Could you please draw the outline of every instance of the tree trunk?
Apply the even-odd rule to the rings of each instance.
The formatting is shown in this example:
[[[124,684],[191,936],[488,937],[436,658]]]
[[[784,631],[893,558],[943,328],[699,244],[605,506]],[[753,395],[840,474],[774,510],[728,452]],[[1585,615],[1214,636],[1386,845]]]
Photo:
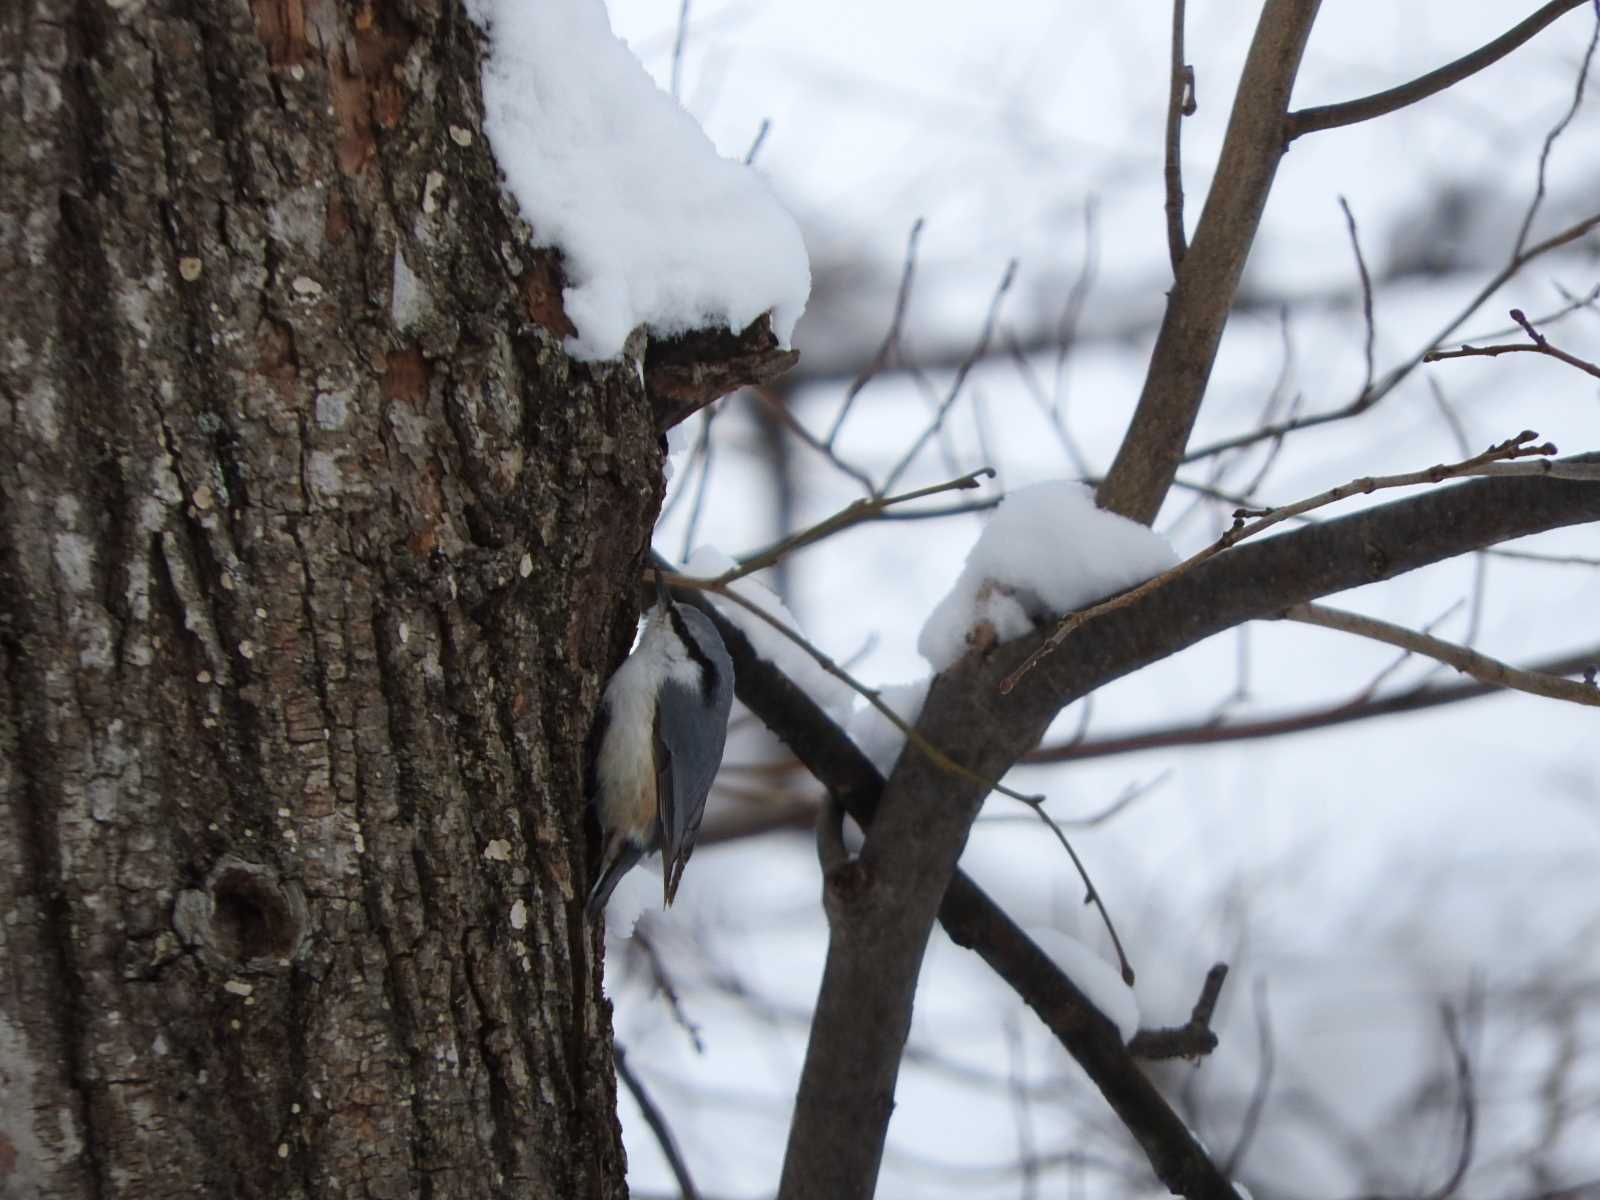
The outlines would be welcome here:
[[[632,635],[637,571],[662,494],[658,437],[636,364],[576,364],[560,352],[559,266],[506,209],[480,121],[478,35],[454,3],[340,4],[319,0],[10,0],[0,8],[0,421],[0,1078],[0,1196],[621,1196],[625,1191],[598,938],[581,918],[587,859],[582,787],[584,743],[601,685]]]

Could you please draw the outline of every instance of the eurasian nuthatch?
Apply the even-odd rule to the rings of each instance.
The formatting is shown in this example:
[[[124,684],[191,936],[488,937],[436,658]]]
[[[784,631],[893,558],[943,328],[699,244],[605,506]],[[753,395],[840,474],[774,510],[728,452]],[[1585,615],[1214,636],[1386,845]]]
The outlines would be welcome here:
[[[657,605],[652,609],[636,648],[608,681],[600,704],[598,749],[594,769],[594,805],[604,840],[600,868],[586,905],[591,920],[603,911],[618,880],[648,852],[662,851],[664,904],[671,905],[698,832],[705,803],[722,758],[733,693],[733,666],[714,624],[697,609],[674,602],[657,572]]]

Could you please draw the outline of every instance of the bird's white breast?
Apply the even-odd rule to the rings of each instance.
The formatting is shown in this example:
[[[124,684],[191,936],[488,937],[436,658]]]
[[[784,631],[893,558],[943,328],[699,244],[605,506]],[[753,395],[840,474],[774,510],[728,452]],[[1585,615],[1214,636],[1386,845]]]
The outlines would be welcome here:
[[[649,621],[637,647],[609,680],[602,699],[608,718],[596,759],[597,815],[603,829],[628,829],[636,833],[641,844],[651,839],[657,815],[654,739],[655,708],[662,683],[667,677],[698,688],[698,669],[680,645],[663,616],[657,613]]]

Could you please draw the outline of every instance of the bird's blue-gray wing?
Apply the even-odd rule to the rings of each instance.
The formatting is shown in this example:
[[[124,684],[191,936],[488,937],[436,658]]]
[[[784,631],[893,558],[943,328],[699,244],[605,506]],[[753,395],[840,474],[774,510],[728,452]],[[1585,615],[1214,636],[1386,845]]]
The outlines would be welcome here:
[[[660,800],[663,863],[671,881],[680,873],[692,850],[703,814],[706,799],[720,765],[726,735],[726,712],[707,705],[702,692],[668,680],[662,690],[657,719],[658,735],[667,752],[657,793]]]

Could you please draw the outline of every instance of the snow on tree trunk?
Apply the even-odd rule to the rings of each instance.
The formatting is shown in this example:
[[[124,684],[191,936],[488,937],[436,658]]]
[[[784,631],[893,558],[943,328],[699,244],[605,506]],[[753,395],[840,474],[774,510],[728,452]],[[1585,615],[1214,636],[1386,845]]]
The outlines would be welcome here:
[[[0,646],[0,1196],[621,1196],[625,1188],[598,943],[582,917],[586,846],[581,782],[585,740],[601,684],[632,636],[636,572],[661,498],[659,436],[636,364],[577,364],[561,352],[560,267],[506,210],[480,121],[478,33],[454,4],[335,5],[327,0],[108,0],[104,5],[20,0],[0,15]]]

